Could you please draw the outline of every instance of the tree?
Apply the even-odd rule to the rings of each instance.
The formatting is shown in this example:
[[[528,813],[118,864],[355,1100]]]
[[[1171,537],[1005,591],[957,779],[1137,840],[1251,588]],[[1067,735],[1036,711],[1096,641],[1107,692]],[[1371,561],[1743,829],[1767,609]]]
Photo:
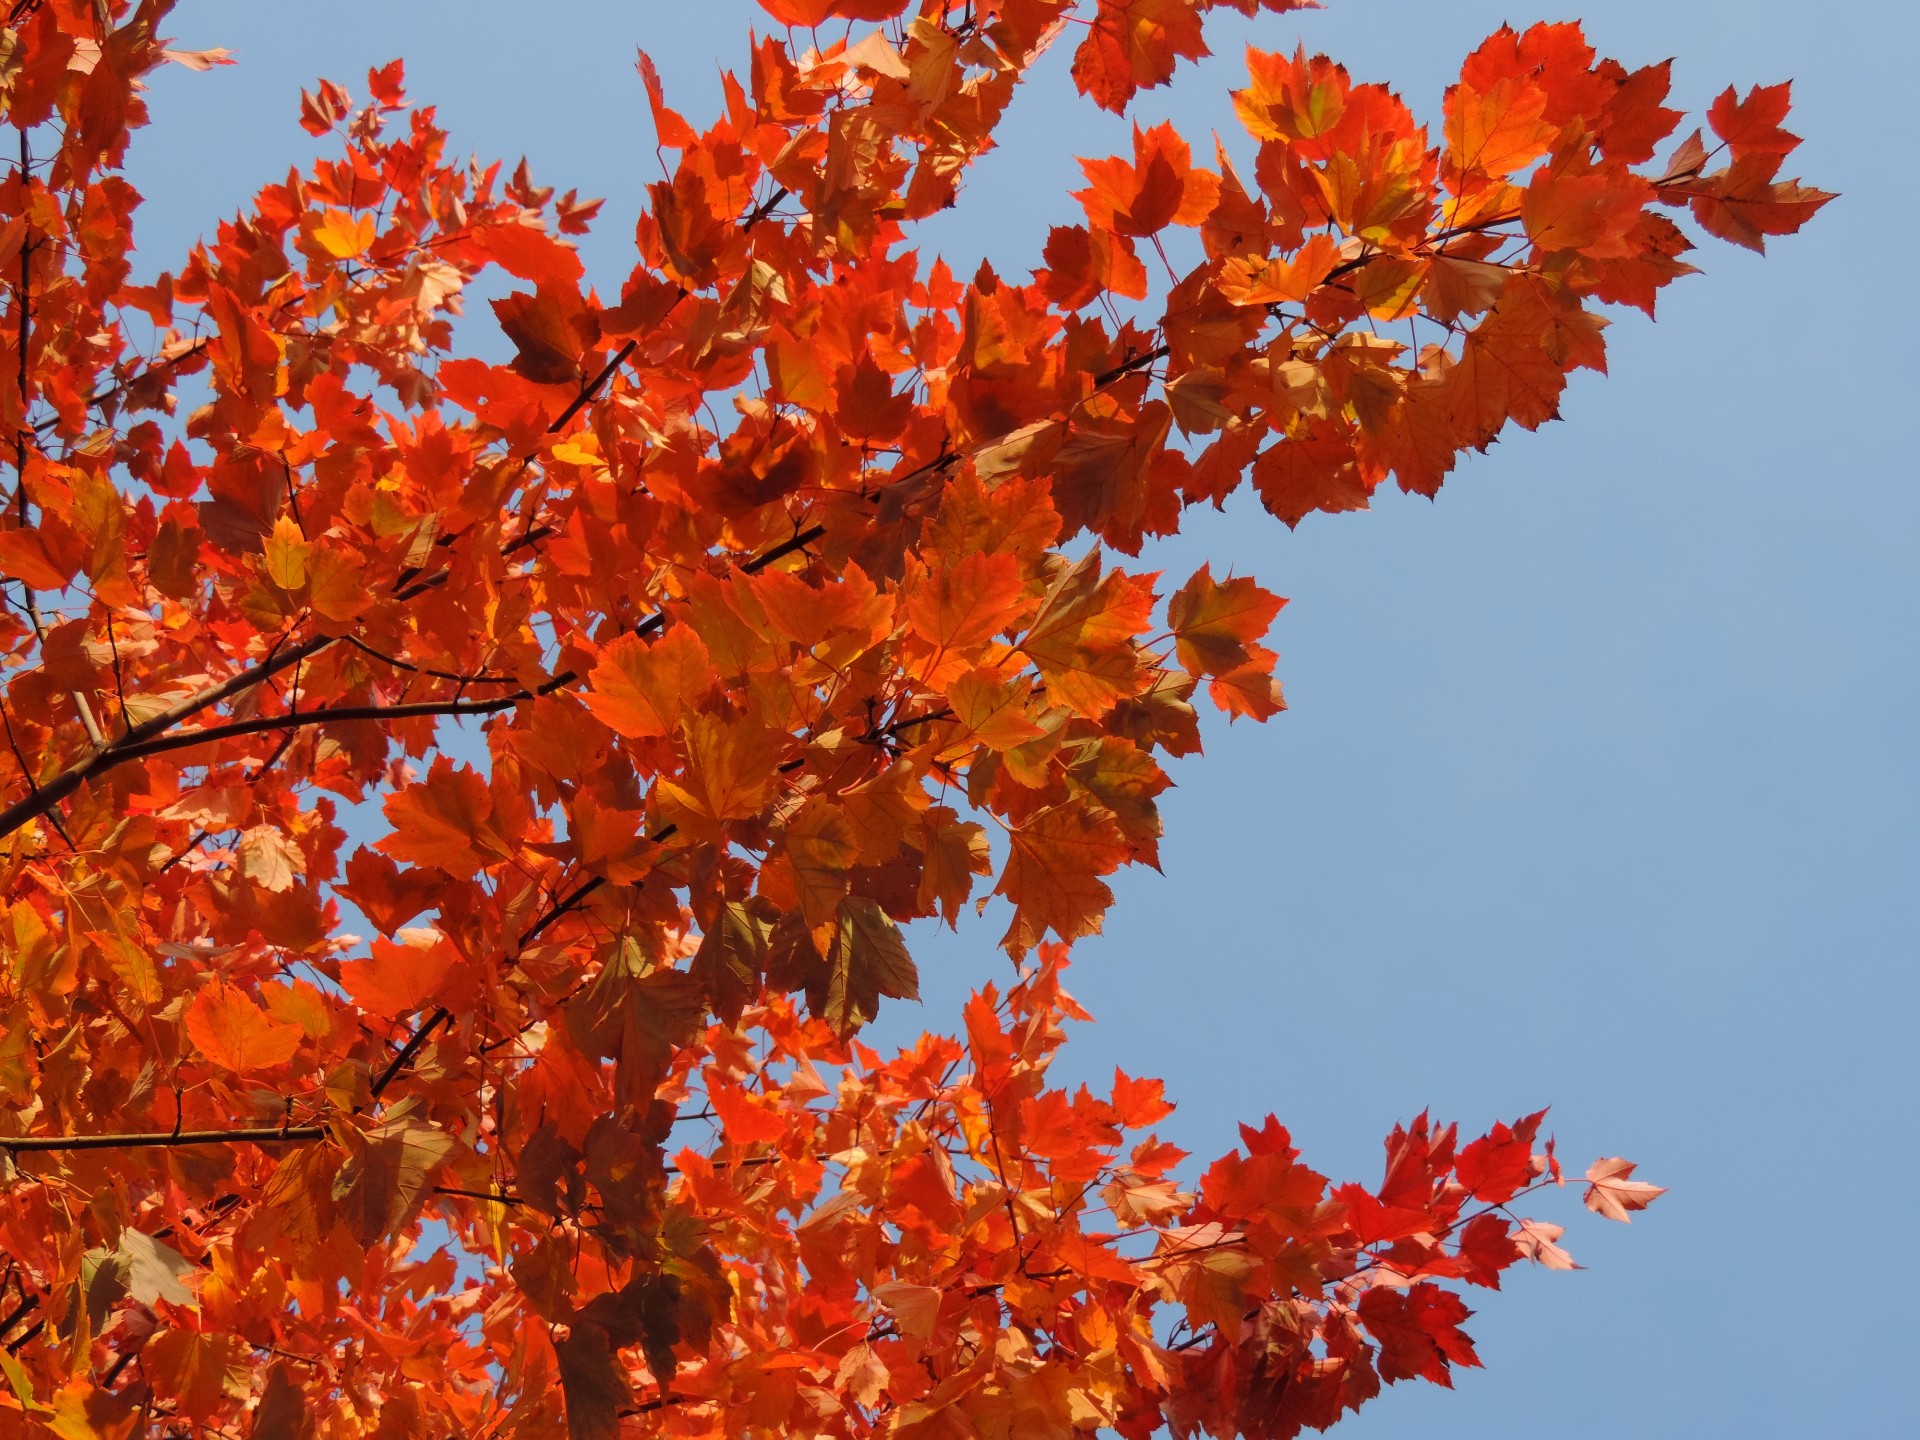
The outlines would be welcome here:
[[[117,172],[153,67],[225,60],[165,49],[163,0],[18,0],[0,42],[0,96],[20,150],[0,193],[0,376],[15,475],[0,531],[6,969],[0,973],[0,1435],[825,1434],[1289,1434],[1330,1424],[1389,1383],[1476,1364],[1461,1294],[1524,1260],[1565,1268],[1560,1230],[1513,1207],[1562,1175],[1537,1113],[1469,1141],[1425,1116],[1392,1132],[1379,1185],[1329,1185],[1270,1116],[1203,1170],[1155,1131],[1171,1110],[1157,1082],[1119,1074],[1100,1095],[1048,1081],[1065,1021],[1086,1019],[1060,985],[1070,943],[1098,930],[1120,865],[1155,861],[1162,757],[1198,750],[1197,703],[1260,721],[1282,707],[1264,638],[1283,601],[1244,578],[1159,579],[1112,563],[1248,480],[1280,520],[1361,507],[1384,479],[1431,496],[1461,454],[1551,418],[1571,370],[1604,367],[1603,305],[1653,306],[1691,244],[1670,213],[1752,248],[1805,222],[1828,196],[1785,180],[1787,86],[1727,92],[1668,158],[1667,68],[1598,60],[1573,24],[1500,31],[1465,61],[1436,145],[1400,100],[1318,56],[1249,53],[1241,156],[1202,165],[1171,127],[1135,128],[1132,155],[1096,160],[1027,284],[982,268],[967,282],[909,248],[916,223],[954,203],[1018,84],[1047,45],[1071,45],[1080,92],[1115,113],[1203,51],[1208,0],[760,0],[776,23],[710,129],[694,129],[639,60],[667,167],[617,296],[590,288],[573,247],[598,204],[449,158],[431,111],[407,106],[398,62],[367,76],[368,104],[323,81],[300,115],[339,155],[271,187],[174,271],[132,283],[133,190]],[[858,1038],[882,1002],[917,992],[903,923],[946,920],[992,894],[1006,901],[1014,981],[978,992],[961,1029],[884,1058]],[[454,354],[462,293],[495,270],[519,287],[491,306],[511,362]],[[1659,1195],[1619,1159],[1588,1170],[1587,1205],[1621,1221]]]

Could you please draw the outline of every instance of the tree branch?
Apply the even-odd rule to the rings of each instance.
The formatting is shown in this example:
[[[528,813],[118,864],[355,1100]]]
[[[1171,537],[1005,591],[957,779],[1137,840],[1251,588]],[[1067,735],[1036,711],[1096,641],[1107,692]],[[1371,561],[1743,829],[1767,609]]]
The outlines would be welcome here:
[[[370,1088],[370,1096],[377,1100],[396,1077],[411,1063],[432,1033],[440,1025],[452,1019],[452,1014],[444,1007],[437,1007],[422,1024],[416,1029],[403,1046],[393,1057]]]
[[[201,1144],[248,1143],[263,1145],[307,1142],[326,1138],[329,1132],[323,1125],[281,1127],[258,1127],[223,1130],[176,1131],[87,1135],[0,1136],[0,1150],[16,1153],[82,1151],[117,1149],[182,1147]]]
[[[179,732],[120,748],[118,760],[127,761],[258,733],[291,730],[313,725],[354,721],[384,722],[428,716],[457,716],[496,713],[533,696],[522,689],[513,694],[488,700],[412,702],[388,705],[335,706],[280,714]]]
[[[578,393],[570,403],[548,427],[547,434],[557,433],[569,422],[591,401],[604,384],[633,353],[637,347],[637,340],[630,338]]]
[[[338,642],[339,636],[314,636],[279,651],[249,669],[205,689],[125,732],[119,739],[87,755],[47,782],[30,788],[30,793],[0,813],[0,839],[51,811],[93,777],[131,760],[244,735],[336,721],[365,720],[377,722],[423,715],[491,714],[532,696],[524,690],[488,701],[421,702],[391,706],[341,707],[252,719],[175,735],[165,733],[200,712],[251,689]],[[752,575],[823,536],[826,527],[816,524],[741,564],[743,572]],[[394,598],[407,599],[445,582],[452,572],[442,571],[411,583]],[[578,681],[578,672],[566,671],[532,693],[544,695]],[[664,613],[656,613],[636,627],[638,634],[652,633],[665,625]]]
[[[0,1317],[0,1338],[4,1338],[7,1333],[40,1303],[38,1297],[26,1293],[22,1284],[22,1297],[18,1305],[4,1317]]]
[[[825,526],[816,524],[798,532],[788,540],[777,545],[741,565],[742,573],[754,574],[790,554],[800,551],[825,534]]]

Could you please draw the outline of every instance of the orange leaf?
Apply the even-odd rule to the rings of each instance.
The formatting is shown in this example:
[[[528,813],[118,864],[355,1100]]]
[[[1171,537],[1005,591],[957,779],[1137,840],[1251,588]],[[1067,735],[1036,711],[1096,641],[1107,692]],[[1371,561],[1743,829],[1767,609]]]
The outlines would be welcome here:
[[[373,942],[371,958],[344,961],[340,967],[341,984],[364,1012],[397,1020],[417,1012],[436,999],[459,958],[451,943],[431,931],[409,931],[400,944],[380,938]]]
[[[1134,163],[1117,157],[1079,162],[1091,188],[1074,193],[1086,211],[1091,228],[1129,236],[1152,236],[1172,223],[1197,224],[1212,211],[1221,183],[1209,172],[1192,168],[1189,146],[1168,123],[1143,132],[1136,124],[1133,131]]]
[[[238,988],[218,980],[200,990],[184,1012],[185,1029],[200,1053],[214,1065],[237,1074],[270,1069],[289,1062],[300,1045],[304,1033],[298,1026],[275,1021]]]
[[[1168,623],[1176,638],[1176,651],[1182,667],[1195,674],[1221,675],[1248,663],[1249,645],[1264,636],[1286,600],[1265,590],[1248,577],[1229,578],[1223,585],[1213,581],[1210,565],[1203,565],[1170,601]]]
[[[1013,902],[1017,910],[1003,943],[1021,953],[1041,941],[1047,931],[1069,941],[1097,932],[1114,896],[1098,877],[1111,873],[1130,858],[1133,850],[1108,812],[1082,803],[1052,807],[1037,814],[1012,832],[1009,856],[996,890]]]
[[[1120,115],[1138,90],[1167,83],[1179,58],[1198,59],[1209,53],[1202,35],[1202,16],[1192,0],[1098,0],[1097,11],[1073,57],[1072,76],[1080,91],[1102,108]]]
[[[72,580],[78,567],[59,564],[52,558],[40,534],[33,529],[16,529],[0,532],[0,572],[36,590],[60,590]]]
[[[537,224],[515,223],[492,226],[481,235],[482,245],[490,256],[513,276],[540,286],[572,287],[584,276],[584,267],[576,250],[555,238]]]
[[[339,259],[353,259],[365,254],[372,244],[376,234],[374,217],[368,213],[356,215],[348,211],[328,210],[313,231],[314,240],[330,254]]]
[[[758,814],[774,781],[772,744],[764,726],[751,719],[729,721],[703,714],[690,717],[684,725],[687,760],[685,775],[680,781],[659,780],[657,789],[670,808],[693,818],[711,821],[748,818]]]
[[[909,624],[918,635],[939,650],[966,649],[980,645],[1013,623],[1023,583],[1016,557],[1006,554],[974,553],[963,558],[956,566],[939,568],[911,590],[905,606]]]
[[[594,668],[585,702],[594,715],[621,734],[633,738],[672,735],[685,708],[698,704],[716,680],[706,647],[691,626],[677,624],[652,642],[633,634],[622,635],[605,648]]]
[[[493,822],[493,804],[487,780],[469,766],[457,766],[444,754],[435,759],[426,782],[407,786],[385,798],[382,809],[394,832],[378,841],[377,848],[393,858],[419,865],[433,865],[461,878],[513,854],[513,848]]]

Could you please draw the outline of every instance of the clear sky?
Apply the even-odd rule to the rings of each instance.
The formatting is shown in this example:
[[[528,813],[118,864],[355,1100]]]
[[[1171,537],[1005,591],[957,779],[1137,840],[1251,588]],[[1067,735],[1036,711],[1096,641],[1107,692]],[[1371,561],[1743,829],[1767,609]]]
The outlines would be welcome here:
[[[1627,1154],[1673,1192],[1628,1231],[1580,1212],[1568,1238],[1585,1272],[1519,1274],[1506,1294],[1472,1296],[1485,1371],[1465,1375],[1456,1394],[1404,1386],[1340,1428],[1346,1437],[1689,1437],[1913,1434],[1915,1102],[1920,1099],[1920,760],[1916,756],[1920,508],[1912,436],[1919,313],[1904,247],[1915,229],[1912,70],[1920,43],[1914,7],[1885,0],[1589,0],[1589,36],[1631,66],[1675,55],[1679,97],[1697,111],[1724,84],[1796,79],[1797,171],[1843,197],[1764,260],[1716,243],[1694,257],[1708,271],[1669,290],[1656,326],[1629,312],[1612,329],[1612,377],[1578,376],[1559,423],[1464,464],[1435,504],[1394,494],[1368,514],[1310,517],[1295,534],[1244,504],[1149,557],[1178,577],[1206,558],[1293,597],[1276,633],[1291,710],[1264,727],[1216,724],[1165,800],[1164,872],[1123,875],[1106,937],[1079,947],[1072,988],[1100,1019],[1066,1053],[1074,1071],[1161,1074],[1182,1106],[1167,1133],[1202,1154],[1231,1145],[1234,1121],[1276,1111],[1321,1170],[1377,1179],[1380,1137],[1424,1106],[1476,1128],[1549,1103],[1565,1155]],[[573,0],[541,6],[481,0],[184,0],[168,25],[183,47],[230,46],[237,68],[156,77],[153,127],[135,146],[143,274],[172,267],[195,236],[316,150],[295,124],[298,89],[322,74],[362,90],[367,66],[406,56],[412,92],[483,158],[529,156],[539,181],[610,198],[586,252],[592,277],[617,292],[644,183],[660,176],[632,49],[652,51],[677,106],[700,123],[762,14],[749,0]],[[1035,263],[1047,226],[1075,216],[1073,156],[1125,149],[1125,128],[1071,94],[1062,53],[1042,72],[953,212],[924,241],[966,274],[983,254],[1014,274]],[[1432,117],[1459,59],[1497,23],[1571,18],[1568,0],[1334,0],[1328,11],[1256,22],[1263,49],[1323,49]],[[992,914],[954,936],[916,935],[928,1001],[882,1019],[890,1033],[957,1025],[959,997],[1003,968]],[[1138,118],[1230,134],[1243,26],[1220,25],[1216,59],[1138,102]]]

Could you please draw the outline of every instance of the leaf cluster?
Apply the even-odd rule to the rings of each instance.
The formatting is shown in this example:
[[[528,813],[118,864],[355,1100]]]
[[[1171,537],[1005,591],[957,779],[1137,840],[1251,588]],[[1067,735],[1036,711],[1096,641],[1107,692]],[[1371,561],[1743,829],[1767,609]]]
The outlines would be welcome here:
[[[1556,1229],[1507,1208],[1556,1169],[1534,1116],[1469,1143],[1424,1119],[1393,1134],[1380,1187],[1328,1186],[1271,1121],[1183,1189],[1157,1083],[1118,1076],[1108,1096],[1051,1088],[1067,945],[1099,931],[1121,866],[1156,863],[1166,759],[1199,751],[1199,706],[1262,721],[1283,707],[1267,635],[1284,601],[1250,579],[1200,571],[1174,585],[1123,560],[1246,483],[1281,521],[1362,507],[1385,480],[1431,495],[1462,455],[1553,418],[1572,370],[1605,368],[1605,305],[1643,308],[1689,268],[1682,220],[1754,248],[1803,224],[1828,196],[1785,180],[1787,87],[1727,93],[1669,157],[1668,71],[1598,58],[1573,24],[1500,31],[1468,58],[1432,135],[1395,95],[1318,56],[1250,52],[1236,104],[1251,162],[1201,164],[1171,126],[1135,127],[1131,154],[1096,160],[1024,283],[983,266],[968,280],[911,247],[916,224],[950,206],[1040,56],[1069,43],[1078,90],[1116,113],[1204,53],[1209,0],[761,0],[775,22],[705,130],[675,112],[651,61],[638,63],[664,159],[617,287],[591,285],[575,246],[599,204],[457,156],[431,110],[408,104],[399,63],[303,95],[299,123],[329,147],[147,284],[132,282],[136,192],[119,172],[152,69],[226,58],[166,49],[164,0],[17,0],[0,35],[0,111],[20,149],[0,188],[0,424],[14,475],[0,503],[0,1253],[0,1434],[484,1435],[1153,1433],[1282,1436],[1329,1424],[1389,1382],[1476,1364],[1458,1286],[1491,1286],[1518,1259],[1565,1266]],[[968,1008],[964,1040],[929,1038],[887,1060],[857,1038],[883,1002],[919,991],[903,929],[999,896],[1019,981]],[[457,352],[465,292],[501,274],[506,364]],[[1620,1220],[1659,1193],[1612,1160],[1590,1173],[1589,1205]]]

